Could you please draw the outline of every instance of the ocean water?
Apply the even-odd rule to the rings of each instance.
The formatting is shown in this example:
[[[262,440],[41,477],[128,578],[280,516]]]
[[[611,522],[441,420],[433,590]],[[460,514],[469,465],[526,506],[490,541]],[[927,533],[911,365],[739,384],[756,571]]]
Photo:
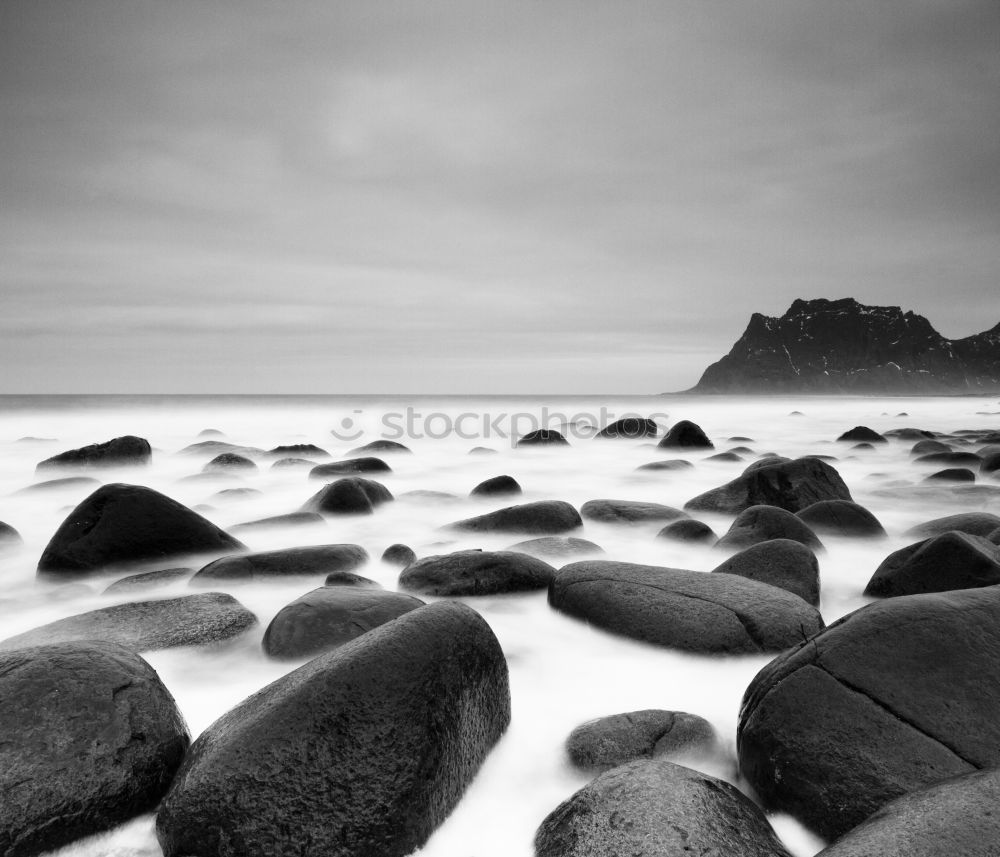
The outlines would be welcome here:
[[[457,397],[0,397],[0,519],[17,528],[26,541],[21,551],[0,558],[0,634],[4,638],[63,617],[118,602],[191,593],[185,582],[130,596],[101,594],[118,574],[64,587],[36,581],[35,570],[41,551],[69,511],[93,488],[21,493],[23,488],[60,474],[34,475],[36,462],[64,450],[130,433],[148,438],[154,449],[152,466],[86,473],[102,480],[148,485],[199,511],[221,527],[294,511],[323,485],[301,468],[272,469],[266,457],[252,475],[187,478],[199,473],[212,454],[178,454],[206,428],[221,431],[229,442],[268,450],[279,444],[314,443],[339,460],[353,448],[379,438],[398,440],[414,454],[385,456],[394,472],[377,476],[399,498],[370,516],[331,518],[322,526],[263,530],[239,535],[254,551],[333,542],[359,543],[373,558],[361,572],[394,590],[399,570],[377,560],[387,545],[404,541],[421,556],[467,548],[502,549],[524,537],[457,535],[441,530],[446,523],[516,502],[561,498],[577,506],[596,498],[646,500],[675,506],[738,475],[757,454],[829,454],[855,497],[881,520],[890,537],[877,543],[825,537],[826,552],[821,555],[822,613],[827,624],[866,603],[861,590],[886,554],[912,541],[903,531],[924,520],[961,511],[1000,510],[1000,502],[988,492],[925,488],[919,482],[935,468],[913,464],[905,440],[858,451],[834,438],[858,424],[882,431],[909,426],[942,432],[1000,427],[1000,405],[990,398],[751,398],[669,396],[617,398]],[[551,610],[543,593],[463,599],[484,616],[501,642],[510,669],[513,721],[454,812],[418,853],[427,857],[529,857],[538,823],[589,778],[569,766],[562,746],[572,728],[594,717],[644,708],[683,709],[711,720],[723,741],[719,753],[687,762],[745,789],[736,767],[735,734],[740,696],[768,656],[712,657],[675,652],[610,635]],[[264,628],[281,607],[323,581],[220,586],[255,612],[262,624],[241,639],[218,648],[178,649],[145,654],[175,698],[195,736],[246,696],[299,665],[268,661],[259,647]],[[622,526],[586,522],[580,536],[602,545],[609,559],[709,571],[726,557],[716,550],[656,540],[657,524]],[[705,461],[710,451],[660,451],[651,440],[593,440],[593,429],[628,414],[654,417],[664,428],[683,418],[700,423],[720,451],[746,445],[755,452],[736,464]],[[107,834],[78,841],[57,853],[65,855],[160,855],[150,814]],[[814,855],[824,844],[790,818],[774,814],[770,820],[794,855]],[[501,474],[511,474],[525,489],[519,501],[472,499],[467,494],[479,481]],[[538,426],[561,428],[571,446],[514,449],[513,439]],[[681,456],[696,465],[683,471],[636,472],[643,463]],[[400,496],[420,490],[454,493],[454,500]],[[733,517],[699,515],[721,535]],[[257,489],[246,495],[220,494],[231,487]],[[477,445],[496,451],[489,455],[469,455]]]

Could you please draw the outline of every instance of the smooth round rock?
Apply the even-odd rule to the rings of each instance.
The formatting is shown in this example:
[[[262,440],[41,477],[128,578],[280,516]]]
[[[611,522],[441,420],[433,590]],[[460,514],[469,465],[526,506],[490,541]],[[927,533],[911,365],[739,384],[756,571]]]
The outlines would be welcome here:
[[[373,453],[386,454],[412,454],[412,451],[404,445],[398,442],[386,439],[379,439],[349,451],[348,455],[356,456]]]
[[[327,451],[313,444],[287,444],[276,446],[267,452],[271,455],[296,458],[309,457],[329,458],[330,456]]]
[[[774,539],[787,539],[798,542],[814,550],[823,550],[823,545],[811,528],[793,513],[775,506],[759,505],[750,507],[739,514],[727,532],[716,542],[716,547],[737,550]]]
[[[417,555],[414,550],[405,544],[397,543],[386,548],[381,557],[381,561],[393,565],[401,567],[405,567],[417,559]]]
[[[519,439],[515,445],[517,448],[521,447],[543,445],[568,445],[568,441],[559,431],[552,429],[539,429],[528,432]]]
[[[241,533],[293,527],[324,525],[326,520],[319,514],[314,512],[296,512],[246,522],[229,527],[231,533]]]
[[[857,426],[852,429],[845,432],[836,439],[840,442],[856,442],[858,441],[870,443],[887,443],[887,439],[882,435],[866,426]]]
[[[922,481],[927,482],[962,483],[973,483],[977,480],[974,472],[966,468],[946,468],[926,476]]]
[[[559,568],[549,588],[548,601],[553,608],[611,632],[662,646],[703,653],[754,653],[778,651],[795,645],[824,626],[819,613],[797,596],[778,588],[737,576],[607,561],[581,561]]]
[[[940,535],[952,530],[966,533],[972,535],[986,537],[995,529],[1000,526],[1000,516],[986,512],[970,512],[950,515],[934,519],[918,525],[906,531],[903,535],[924,538]]]
[[[668,524],[659,531],[656,537],[680,542],[707,544],[714,544],[718,537],[709,525],[697,520],[685,517]]]
[[[865,595],[877,597],[891,597],[1000,585],[1000,548],[987,539],[956,531],[949,531],[893,552],[878,567],[865,589]]]
[[[104,442],[66,451],[39,462],[36,467],[36,473],[65,467],[74,468],[94,468],[149,465],[152,457],[152,450],[148,441],[139,437],[127,435]]]
[[[360,477],[345,477],[325,486],[305,503],[300,512],[314,512],[326,515],[357,514],[372,514],[375,508],[383,503],[393,501],[393,495],[385,486],[378,482]]]
[[[711,724],[702,717],[684,712],[648,709],[598,718],[576,727],[567,739],[566,747],[571,763],[580,769],[602,771],[642,758],[673,758],[710,752],[715,746],[717,737]]]
[[[268,656],[277,659],[295,659],[311,657],[336,648],[383,624],[424,605],[423,601],[408,595],[379,589],[337,585],[321,587],[304,595],[282,608],[267,627],[262,642],[262,648]]]
[[[580,515],[584,519],[609,523],[665,522],[687,517],[686,513],[673,507],[650,502],[607,499],[588,500],[580,509]]]
[[[791,857],[778,840],[762,811],[736,788],[723,781],[664,760],[640,760],[606,771],[561,804],[543,821],[535,836],[535,857],[680,857],[688,855],[724,855],[733,857]]]
[[[165,857],[215,857],[227,853],[248,857],[303,854],[345,857],[364,854],[403,857],[422,845],[452,810],[510,720],[510,698],[507,667],[497,639],[479,615],[461,603],[445,602],[421,607],[305,664],[251,696],[209,727],[191,747],[157,816],[157,835]]]
[[[595,437],[605,439],[629,439],[652,438],[657,436],[659,432],[658,426],[654,420],[648,418],[632,417],[626,417],[613,422],[597,433]]]
[[[362,457],[317,465],[310,470],[309,479],[326,479],[332,476],[347,475],[359,473],[392,473],[392,468],[381,459],[376,457]]]
[[[697,448],[710,449],[715,447],[700,426],[688,420],[682,420],[671,427],[657,445],[658,448],[666,449],[683,448]]]
[[[588,540],[572,537],[558,536],[549,536],[522,541],[508,547],[503,550],[525,553],[546,560],[552,560],[561,561],[573,557],[600,555],[605,553],[604,549],[595,543]]]
[[[227,452],[216,456],[204,465],[202,472],[206,473],[227,472],[237,471],[240,472],[252,472],[258,469],[256,463],[250,459],[237,453]]]
[[[452,523],[448,527],[456,530],[476,532],[508,532],[544,535],[557,535],[582,527],[582,520],[580,515],[572,505],[563,501],[539,501],[531,503],[516,505]]]
[[[684,459],[666,459],[668,460],[656,461],[641,465],[635,471],[673,471],[689,469],[694,466],[691,462]]]
[[[884,528],[875,516],[867,509],[859,504],[846,500],[837,499],[816,502],[796,513],[797,517],[819,535],[830,535],[859,538],[881,538],[887,536]]]
[[[512,477],[508,475],[500,475],[486,480],[476,485],[470,492],[470,496],[477,497],[506,496],[519,495],[523,493],[520,484]]]
[[[122,594],[149,590],[164,587],[188,578],[194,574],[195,569],[188,567],[175,567],[131,575],[118,580],[111,584],[104,590],[104,594]]]
[[[349,544],[329,544],[284,549],[273,551],[235,555],[221,558],[206,565],[193,576],[191,585],[213,585],[217,581],[245,581],[326,574],[338,571],[350,571],[366,563],[369,558],[367,551],[359,545]]]
[[[90,641],[40,646],[0,653],[0,790],[0,853],[8,857],[29,857],[58,848],[77,839],[111,829],[133,817],[155,809],[182,760],[190,740],[182,716],[154,670],[136,654],[114,644]]]
[[[910,455],[915,456],[919,456],[937,453],[949,453],[953,451],[952,447],[945,443],[937,440],[924,439],[916,442],[910,449]]]
[[[811,549],[798,541],[780,538],[755,544],[741,551],[713,569],[713,573],[722,573],[735,575],[775,586],[795,594],[813,606],[818,608],[820,600],[819,563]]]
[[[556,572],[552,566],[537,558],[521,552],[464,550],[448,554],[425,557],[409,564],[399,576],[399,586],[408,590],[435,596],[471,596],[530,591],[546,589]]]

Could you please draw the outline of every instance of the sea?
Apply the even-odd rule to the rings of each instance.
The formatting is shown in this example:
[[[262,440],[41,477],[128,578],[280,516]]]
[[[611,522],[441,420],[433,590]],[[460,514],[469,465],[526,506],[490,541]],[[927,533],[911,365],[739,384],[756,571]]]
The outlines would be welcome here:
[[[213,454],[181,451],[209,438],[264,450],[287,444],[316,444],[338,461],[363,444],[384,438],[405,444],[413,454],[385,456],[393,471],[375,476],[398,498],[366,516],[328,518],[323,525],[262,530],[239,535],[253,551],[327,543],[360,543],[373,558],[360,572],[395,590],[400,569],[379,561],[384,548],[402,541],[422,556],[470,548],[503,549],[527,537],[456,533],[442,529],[450,522],[514,503],[558,498],[577,506],[596,498],[642,500],[676,506],[735,477],[759,455],[830,455],[855,499],[876,514],[889,534],[883,541],[863,541],[825,536],[820,562],[823,616],[827,624],[864,605],[863,587],[887,554],[915,540],[905,532],[920,522],[951,513],[979,510],[1000,512],[1000,481],[980,477],[980,488],[930,487],[921,481],[936,468],[912,462],[912,441],[895,440],[866,450],[835,439],[858,424],[881,432],[906,426],[952,434],[967,429],[1000,429],[1000,403],[988,397],[723,397],[682,395],[640,397],[434,396],[0,396],[0,518],[22,534],[23,549],[0,558],[0,637],[5,638],[55,620],[111,604],[191,593],[185,581],[134,596],[101,594],[116,575],[60,585],[36,580],[37,559],[62,521],[95,486],[22,493],[24,488],[59,474],[35,474],[36,463],[61,451],[129,434],[147,438],[154,450],[151,466],[86,472],[102,481],[147,485],[196,510],[222,528],[298,510],[325,483],[309,478],[307,467],[271,468],[275,456],[260,456],[252,474],[196,476]],[[548,813],[591,779],[570,765],[563,744],[575,726],[604,715],[653,708],[691,712],[709,719],[721,737],[718,752],[683,762],[748,790],[737,768],[734,740],[743,691],[771,656],[703,656],[656,647],[605,632],[550,609],[544,592],[462,599],[485,618],[502,644],[511,676],[512,722],[456,808],[418,853],[427,857],[530,857],[534,833]],[[173,649],[144,654],[175,698],[194,737],[241,700],[300,665],[269,660],[260,648],[264,629],[280,608],[323,582],[297,579],[283,582],[219,585],[257,614],[261,624],[240,638],[218,647]],[[661,524],[614,525],[587,521],[577,535],[601,545],[609,559],[709,572],[727,557],[719,550],[655,538]],[[714,442],[715,450],[659,450],[653,440],[600,440],[594,432],[616,419],[629,415],[653,418],[663,430],[683,418],[697,422]],[[68,857],[159,856],[152,815],[144,815],[107,834],[85,838],[55,853]],[[769,817],[788,849],[798,857],[813,855],[825,844],[787,815]],[[515,477],[525,492],[519,500],[471,498],[469,493],[480,481],[503,473]],[[556,428],[569,445],[515,448],[516,438],[535,428]],[[695,466],[682,470],[638,471],[640,464],[683,457]],[[708,461],[709,454],[746,446],[740,461]],[[699,514],[721,536],[733,516]]]

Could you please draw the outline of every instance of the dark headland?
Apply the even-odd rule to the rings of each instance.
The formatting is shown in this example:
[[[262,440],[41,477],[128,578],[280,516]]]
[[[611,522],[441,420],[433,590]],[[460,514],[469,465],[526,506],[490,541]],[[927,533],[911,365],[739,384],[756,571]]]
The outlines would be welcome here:
[[[994,394],[1000,392],[1000,324],[985,332],[957,340],[945,339],[923,316],[891,306],[865,306],[852,298],[836,299],[795,300],[785,314],[777,318],[754,313],[745,331],[726,356],[708,367],[691,393],[734,394],[865,394],[888,395]]]

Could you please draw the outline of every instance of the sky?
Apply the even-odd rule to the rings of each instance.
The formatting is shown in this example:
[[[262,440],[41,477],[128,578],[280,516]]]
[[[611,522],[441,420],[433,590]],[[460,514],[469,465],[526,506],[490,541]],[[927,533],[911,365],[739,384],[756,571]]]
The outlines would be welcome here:
[[[1000,5],[994,0],[627,0],[511,0],[370,0],[239,2],[171,0],[0,0],[0,393],[423,393],[644,394],[686,389],[739,338],[753,311],[780,316],[795,298],[844,297],[913,309],[949,338],[970,335],[1000,322]]]

